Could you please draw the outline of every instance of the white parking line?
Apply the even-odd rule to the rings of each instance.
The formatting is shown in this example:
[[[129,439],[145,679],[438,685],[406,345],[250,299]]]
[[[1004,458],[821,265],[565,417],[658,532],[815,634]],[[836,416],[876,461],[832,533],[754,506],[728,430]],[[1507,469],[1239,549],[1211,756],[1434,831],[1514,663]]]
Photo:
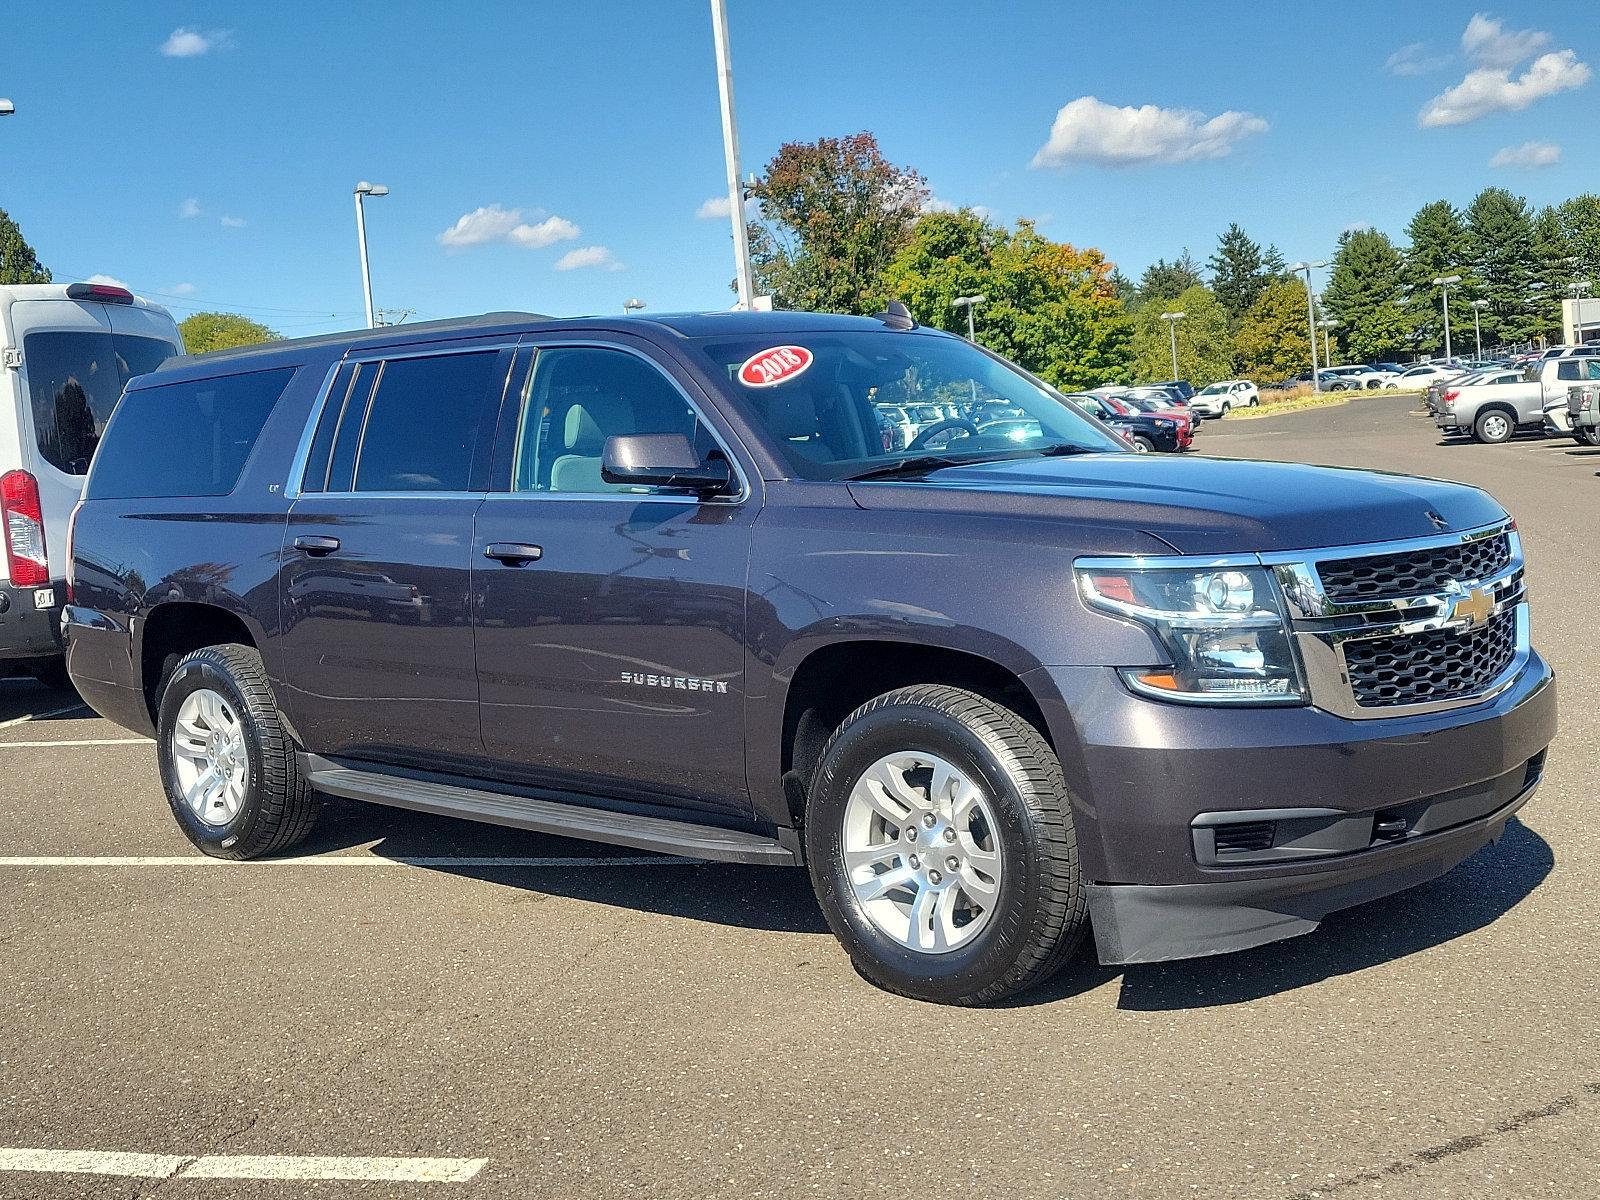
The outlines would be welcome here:
[[[140,868],[145,867],[228,867],[243,871],[271,867],[339,866],[374,867],[576,868],[698,865],[702,860],[672,856],[538,857],[499,856],[410,856],[384,857],[364,855],[322,855],[263,860],[247,863],[196,855],[181,856],[0,856],[0,867]]]
[[[81,710],[90,711],[85,703],[79,702],[61,708],[40,713],[32,713],[0,722],[0,729],[8,728],[35,720],[40,720],[63,715],[72,712]]]
[[[20,1148],[0,1148],[0,1171],[111,1175],[124,1177],[283,1180],[331,1180],[462,1183],[472,1180],[487,1163],[488,1159],[438,1158],[203,1155],[199,1157],[98,1151],[62,1151]]]
[[[15,748],[47,748],[81,746],[100,746],[146,744],[153,744],[153,739],[138,737],[130,738],[90,739],[55,740],[51,741],[22,741],[0,742],[0,749]]]

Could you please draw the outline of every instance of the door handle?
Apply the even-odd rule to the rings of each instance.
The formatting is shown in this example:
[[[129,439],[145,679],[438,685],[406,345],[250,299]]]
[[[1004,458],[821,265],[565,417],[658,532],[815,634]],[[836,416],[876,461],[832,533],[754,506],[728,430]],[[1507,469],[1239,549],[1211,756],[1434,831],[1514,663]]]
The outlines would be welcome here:
[[[340,540],[336,537],[317,535],[302,535],[296,537],[293,542],[294,548],[312,556],[322,556],[332,553],[340,548]]]
[[[525,543],[490,543],[485,546],[484,553],[485,557],[503,562],[508,565],[517,565],[542,559],[542,547]]]

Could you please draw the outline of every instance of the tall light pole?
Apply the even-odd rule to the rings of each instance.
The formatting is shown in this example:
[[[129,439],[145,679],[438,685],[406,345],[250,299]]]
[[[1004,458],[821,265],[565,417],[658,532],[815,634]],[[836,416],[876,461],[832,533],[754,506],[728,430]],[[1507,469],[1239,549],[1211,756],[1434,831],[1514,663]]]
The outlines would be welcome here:
[[[1432,281],[1433,285],[1442,288],[1445,344],[1445,360],[1452,359],[1451,333],[1448,296],[1450,286],[1461,282],[1462,278],[1459,274],[1441,277],[1435,277]]]
[[[981,294],[970,295],[957,297],[952,303],[952,308],[965,308],[968,327],[968,340],[975,343],[974,309],[977,305],[986,302],[986,296]]]
[[[1474,313],[1475,345],[1475,354],[1478,359],[1482,359],[1483,355],[1481,339],[1481,328],[1480,315],[1483,308],[1488,306],[1489,300],[1482,298],[1469,301]]]
[[[734,245],[737,289],[740,307],[748,311],[753,306],[754,290],[744,208],[744,195],[740,177],[740,166],[726,6],[726,0],[710,0],[717,66],[730,215]]]
[[[373,184],[364,180],[354,187],[354,198],[365,309],[367,328],[375,328],[376,324],[369,268],[363,201],[367,196],[378,197],[389,195],[389,190],[386,186]]]
[[[1591,286],[1591,280],[1584,279],[1575,281],[1568,285],[1568,289],[1573,293],[1574,305],[1574,329],[1576,344],[1580,346],[1584,344],[1584,331],[1585,325],[1583,317],[1582,302]]]
[[[1174,381],[1178,380],[1179,376],[1176,336],[1176,324],[1187,315],[1181,311],[1175,312],[1165,312],[1160,315],[1161,319],[1168,323],[1172,361],[1172,376]]]
[[[642,299],[635,297],[625,300],[623,307],[625,315],[644,309],[646,305]]]
[[[1331,353],[1329,337],[1329,331],[1341,323],[1335,318],[1325,318],[1316,323],[1323,330],[1324,364],[1331,364]]]
[[[1320,392],[1320,379],[1317,366],[1315,316],[1315,303],[1311,280],[1311,269],[1327,266],[1326,259],[1312,262],[1303,261],[1292,264],[1289,269],[1296,273],[1303,273],[1308,304],[1308,328],[1311,348],[1312,366],[1311,376],[1314,392]]]

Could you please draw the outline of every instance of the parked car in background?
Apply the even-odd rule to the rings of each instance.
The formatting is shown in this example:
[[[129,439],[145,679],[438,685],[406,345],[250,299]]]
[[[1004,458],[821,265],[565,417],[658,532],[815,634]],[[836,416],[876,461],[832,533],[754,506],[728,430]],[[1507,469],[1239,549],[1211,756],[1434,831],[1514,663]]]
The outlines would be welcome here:
[[[1187,437],[1192,438],[1197,434],[1200,418],[1187,407],[1174,404],[1170,398],[1164,395],[1135,394],[1130,392],[1116,398],[1143,413],[1158,415],[1176,421]]]
[[[1388,374],[1363,365],[1345,365],[1323,369],[1318,373],[1324,390],[1336,391],[1341,390],[1375,389],[1381,387],[1390,378]]]
[[[1544,429],[1546,407],[1567,400],[1570,388],[1585,381],[1600,380],[1600,359],[1592,356],[1571,356],[1545,359],[1527,367],[1520,382],[1472,384],[1453,379],[1443,389],[1434,412],[1435,423],[1446,436],[1468,434],[1485,443],[1507,442],[1519,429]]]
[[[1182,452],[1192,444],[1192,427],[1185,425],[1177,415],[1158,414],[1146,412],[1129,403],[1120,403],[1114,399],[1090,393],[1069,393],[1066,398],[1121,435],[1139,452]]]
[[[51,686],[67,687],[58,615],[65,600],[66,548],[69,520],[101,436],[129,378],[149,372],[182,349],[181,337],[169,312],[115,285],[77,283],[0,287],[0,522],[4,544],[4,574],[0,576],[0,674],[23,668]]]
[[[1196,391],[1192,383],[1186,380],[1174,380],[1170,381],[1160,381],[1151,386],[1159,387],[1171,390],[1186,401],[1194,395]]]
[[[1190,401],[1179,389],[1170,384],[1151,384],[1130,386],[1119,390],[1118,394],[1127,397],[1161,402],[1172,408],[1187,409]]]
[[[1422,363],[1408,368],[1397,376],[1393,376],[1384,381],[1381,386],[1386,389],[1415,390],[1423,389],[1436,380],[1454,378],[1462,373],[1459,367],[1442,365],[1433,363]]]
[[[1586,383],[1569,389],[1563,416],[1569,432],[1581,444],[1600,447],[1600,383]],[[1550,408],[1546,409],[1547,421],[1551,416]]]
[[[1227,380],[1211,384],[1195,393],[1189,403],[1189,410],[1201,417],[1222,417],[1234,408],[1256,407],[1259,403],[1259,390],[1253,382],[1246,380]]]

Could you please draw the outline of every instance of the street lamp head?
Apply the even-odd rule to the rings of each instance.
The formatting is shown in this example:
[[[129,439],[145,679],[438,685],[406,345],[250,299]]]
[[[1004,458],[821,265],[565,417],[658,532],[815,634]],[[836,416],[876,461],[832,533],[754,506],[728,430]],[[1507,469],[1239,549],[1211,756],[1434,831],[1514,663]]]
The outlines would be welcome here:
[[[4,98],[0,98],[0,116],[6,116],[13,115],[15,111],[15,107],[12,101]]]
[[[979,294],[957,297],[952,303],[952,307],[968,307],[986,302],[986,296]]]
[[[1184,312],[1180,311],[1174,312],[1165,312],[1161,314],[1161,319],[1168,321],[1175,321],[1183,319],[1186,315]]]
[[[1435,277],[1432,282],[1436,286],[1446,286],[1456,284],[1462,282],[1462,278],[1459,274],[1441,277]]]
[[[1591,286],[1591,281],[1587,279],[1582,280],[1577,280],[1570,283],[1568,288],[1579,291],[1588,290]]]
[[[636,297],[625,300],[624,305],[625,313],[644,309],[646,305],[642,299]]]
[[[390,193],[387,186],[373,184],[364,180],[357,184],[354,190],[355,194],[374,197],[385,196]]]
[[[1486,299],[1481,298],[1470,301],[1470,306],[1477,309],[1481,309],[1488,306],[1490,302]]]

